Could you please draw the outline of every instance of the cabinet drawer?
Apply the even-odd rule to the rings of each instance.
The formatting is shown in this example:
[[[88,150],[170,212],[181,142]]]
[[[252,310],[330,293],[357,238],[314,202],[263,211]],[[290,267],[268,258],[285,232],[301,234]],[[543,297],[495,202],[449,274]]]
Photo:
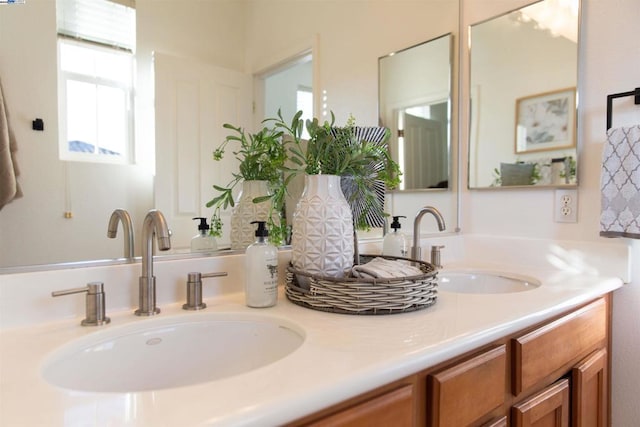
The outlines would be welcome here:
[[[501,345],[493,349],[482,353],[466,361],[457,364],[447,369],[428,376],[427,380],[428,392],[428,418],[431,426],[467,426],[476,422],[496,408],[504,404],[505,392],[506,362],[506,345]]]
[[[540,382],[560,369],[574,363],[588,354],[606,339],[607,333],[607,307],[604,299],[600,299],[559,319],[529,333],[513,340],[513,378],[512,391],[515,396]]]
[[[310,423],[305,425],[314,427],[327,426],[335,427],[382,426],[388,426],[409,427],[415,425],[414,419],[415,409],[413,403],[413,385],[409,384],[338,412],[332,415]]]

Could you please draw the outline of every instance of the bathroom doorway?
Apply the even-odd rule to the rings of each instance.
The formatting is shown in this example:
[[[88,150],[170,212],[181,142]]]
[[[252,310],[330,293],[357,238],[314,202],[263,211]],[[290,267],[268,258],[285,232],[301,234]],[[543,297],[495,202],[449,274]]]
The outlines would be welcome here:
[[[303,110],[303,120],[310,119],[314,116],[313,71],[312,52],[306,51],[273,66],[257,75],[255,79],[256,93],[256,102],[254,106],[256,121],[260,122],[265,119],[276,117],[279,109],[286,122],[290,121],[297,111]],[[261,127],[260,123],[256,123],[256,128]]]

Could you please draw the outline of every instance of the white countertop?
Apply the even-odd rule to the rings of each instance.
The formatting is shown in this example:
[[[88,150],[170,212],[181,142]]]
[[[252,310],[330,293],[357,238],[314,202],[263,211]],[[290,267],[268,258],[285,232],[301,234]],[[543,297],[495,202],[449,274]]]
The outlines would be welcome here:
[[[277,425],[291,421],[372,389],[396,380],[554,316],[622,286],[621,279],[552,269],[494,266],[490,269],[532,276],[543,284],[534,290],[519,293],[482,295],[440,292],[435,306],[411,313],[374,316],[341,315],[316,311],[294,305],[281,294],[277,306],[265,309],[245,308],[243,293],[231,293],[204,300],[209,307],[201,312],[184,312],[180,304],[163,305],[161,316],[197,316],[213,312],[249,312],[284,318],[296,324],[304,331],[305,340],[301,347],[279,361],[247,373],[203,384],[165,390],[129,393],[94,393],[70,391],[54,387],[43,380],[40,371],[43,362],[53,350],[75,338],[86,336],[104,328],[153,320],[133,316],[130,310],[108,314],[112,320],[110,325],[100,328],[80,327],[78,318],[7,329],[0,333],[0,425],[23,426],[113,426],[201,426],[260,426]],[[467,262],[463,267],[475,267]]]

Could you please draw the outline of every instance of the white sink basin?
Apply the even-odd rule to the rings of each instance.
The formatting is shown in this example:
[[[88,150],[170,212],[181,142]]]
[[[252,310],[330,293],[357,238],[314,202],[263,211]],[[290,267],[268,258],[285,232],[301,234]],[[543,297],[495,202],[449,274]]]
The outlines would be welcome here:
[[[43,377],[53,385],[72,390],[96,392],[130,392],[161,389],[192,385],[216,380],[254,370],[283,358],[300,347],[304,340],[304,333],[292,323],[276,318],[260,315],[216,313],[199,314],[187,316],[147,319],[117,328],[112,326],[63,346],[47,358],[42,371]]]
[[[439,290],[458,293],[486,294],[507,293],[521,292],[532,290],[540,286],[540,282],[534,278],[507,273],[472,271],[449,271],[445,270],[438,273],[438,284]]]

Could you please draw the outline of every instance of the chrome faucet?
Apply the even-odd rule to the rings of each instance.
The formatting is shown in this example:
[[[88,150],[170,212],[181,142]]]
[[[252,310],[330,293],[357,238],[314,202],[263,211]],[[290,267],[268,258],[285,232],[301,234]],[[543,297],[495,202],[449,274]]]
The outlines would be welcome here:
[[[117,234],[118,224],[119,220],[122,224],[123,232],[125,233],[124,248],[124,258],[133,258],[134,254],[134,236],[132,220],[128,212],[123,209],[115,209],[111,215],[108,226],[107,235],[108,238],[115,238]]]
[[[439,211],[435,207],[427,206],[420,209],[416,216],[414,220],[413,241],[413,246],[411,249],[411,258],[417,260],[421,260],[421,248],[419,244],[420,234],[420,223],[422,218],[424,214],[429,213],[433,215],[437,221],[438,227],[440,231],[444,231],[446,227],[444,219]]]
[[[158,249],[162,251],[171,249],[170,234],[165,218],[161,212],[157,210],[150,210],[145,217],[143,224],[142,235],[143,242],[142,251],[142,275],[139,279],[139,308],[135,311],[135,315],[140,316],[151,316],[159,313],[160,309],[156,307],[156,280],[153,274],[153,236],[156,236]]]

